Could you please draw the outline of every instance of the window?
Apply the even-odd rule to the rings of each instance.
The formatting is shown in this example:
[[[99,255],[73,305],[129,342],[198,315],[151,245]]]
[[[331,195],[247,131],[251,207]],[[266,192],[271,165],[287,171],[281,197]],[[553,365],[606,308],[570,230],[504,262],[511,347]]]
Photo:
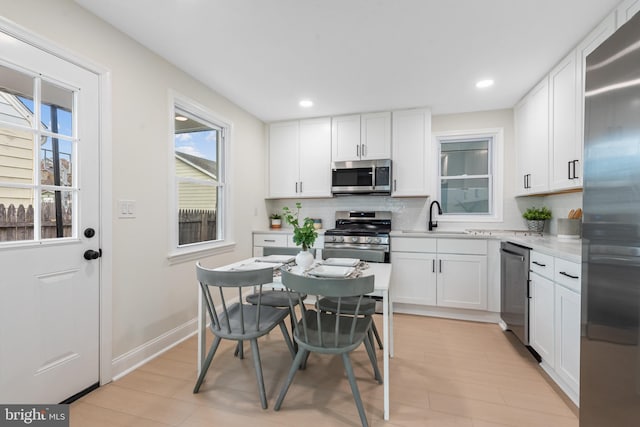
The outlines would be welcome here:
[[[77,235],[76,205],[79,191],[75,171],[77,141],[74,123],[77,113],[74,108],[76,95],[73,90],[65,88],[46,80],[40,76],[30,76],[19,71],[0,65],[0,165],[0,242],[30,242],[73,237]]]
[[[201,107],[189,102],[175,100],[172,117],[174,127],[172,146],[172,164],[175,178],[173,192],[174,229],[173,252],[179,253],[192,252],[222,246],[226,240],[225,216],[226,207],[225,176],[225,153],[228,142],[227,138],[229,125]]]
[[[502,186],[497,178],[501,165],[501,130],[490,132],[462,132],[441,134],[436,137],[439,163],[438,186],[438,198],[441,204],[443,213],[442,219],[456,221],[487,221],[500,220],[502,216],[501,207],[501,199]]]

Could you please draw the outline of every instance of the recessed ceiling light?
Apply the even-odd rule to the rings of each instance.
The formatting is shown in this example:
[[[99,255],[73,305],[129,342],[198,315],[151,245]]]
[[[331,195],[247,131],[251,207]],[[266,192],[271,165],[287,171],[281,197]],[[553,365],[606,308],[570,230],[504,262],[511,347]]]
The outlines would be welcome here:
[[[491,86],[494,84],[494,80],[490,79],[485,79],[487,80],[481,80],[476,83],[476,87],[479,88],[486,88]]]
[[[309,107],[313,106],[313,102],[311,100],[305,99],[306,100],[301,100],[299,103],[300,106],[305,108],[309,108]]]
[[[187,117],[177,115],[176,117],[175,115],[175,120],[178,121],[183,121],[183,122],[188,120],[188,118],[185,118]]]

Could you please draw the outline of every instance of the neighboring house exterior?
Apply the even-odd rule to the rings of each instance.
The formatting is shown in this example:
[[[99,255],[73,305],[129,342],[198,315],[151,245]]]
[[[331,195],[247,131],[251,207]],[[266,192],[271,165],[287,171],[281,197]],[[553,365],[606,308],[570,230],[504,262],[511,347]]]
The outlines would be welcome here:
[[[180,210],[216,210],[217,202],[217,186],[209,186],[196,183],[205,181],[217,185],[217,162],[200,157],[180,152],[175,152],[175,168],[177,177],[182,178],[193,179],[194,183],[183,179],[179,182],[178,197],[178,205]]]
[[[33,193],[31,189],[10,188],[2,185],[2,183],[16,183],[31,184],[33,180],[33,169],[34,159],[32,133],[10,129],[5,126],[0,126],[0,203],[6,207],[13,204],[16,208],[21,205],[28,206],[33,203]],[[0,122],[32,127],[33,114],[13,95],[0,92]]]

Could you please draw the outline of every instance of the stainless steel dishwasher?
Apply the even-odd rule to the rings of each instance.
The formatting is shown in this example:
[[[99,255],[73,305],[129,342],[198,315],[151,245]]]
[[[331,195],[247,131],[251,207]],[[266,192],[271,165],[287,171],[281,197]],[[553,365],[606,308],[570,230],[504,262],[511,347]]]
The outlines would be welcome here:
[[[524,345],[529,346],[529,258],[530,248],[522,246],[509,242],[501,242],[501,318],[506,325],[507,329],[512,331],[516,336]]]

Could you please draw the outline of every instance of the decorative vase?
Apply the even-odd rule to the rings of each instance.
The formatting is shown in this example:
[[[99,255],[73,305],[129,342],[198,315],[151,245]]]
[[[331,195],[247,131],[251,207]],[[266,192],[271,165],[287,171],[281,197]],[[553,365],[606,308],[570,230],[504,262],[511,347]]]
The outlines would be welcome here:
[[[296,255],[295,259],[296,265],[302,268],[303,269],[307,269],[312,266],[314,262],[314,258],[312,254],[307,250],[302,250]]]
[[[271,222],[270,227],[273,229],[277,229],[281,228],[282,221],[280,220],[282,219],[271,219]]]
[[[527,225],[529,230],[535,232],[542,233],[544,229],[545,221],[546,220],[527,220]]]

